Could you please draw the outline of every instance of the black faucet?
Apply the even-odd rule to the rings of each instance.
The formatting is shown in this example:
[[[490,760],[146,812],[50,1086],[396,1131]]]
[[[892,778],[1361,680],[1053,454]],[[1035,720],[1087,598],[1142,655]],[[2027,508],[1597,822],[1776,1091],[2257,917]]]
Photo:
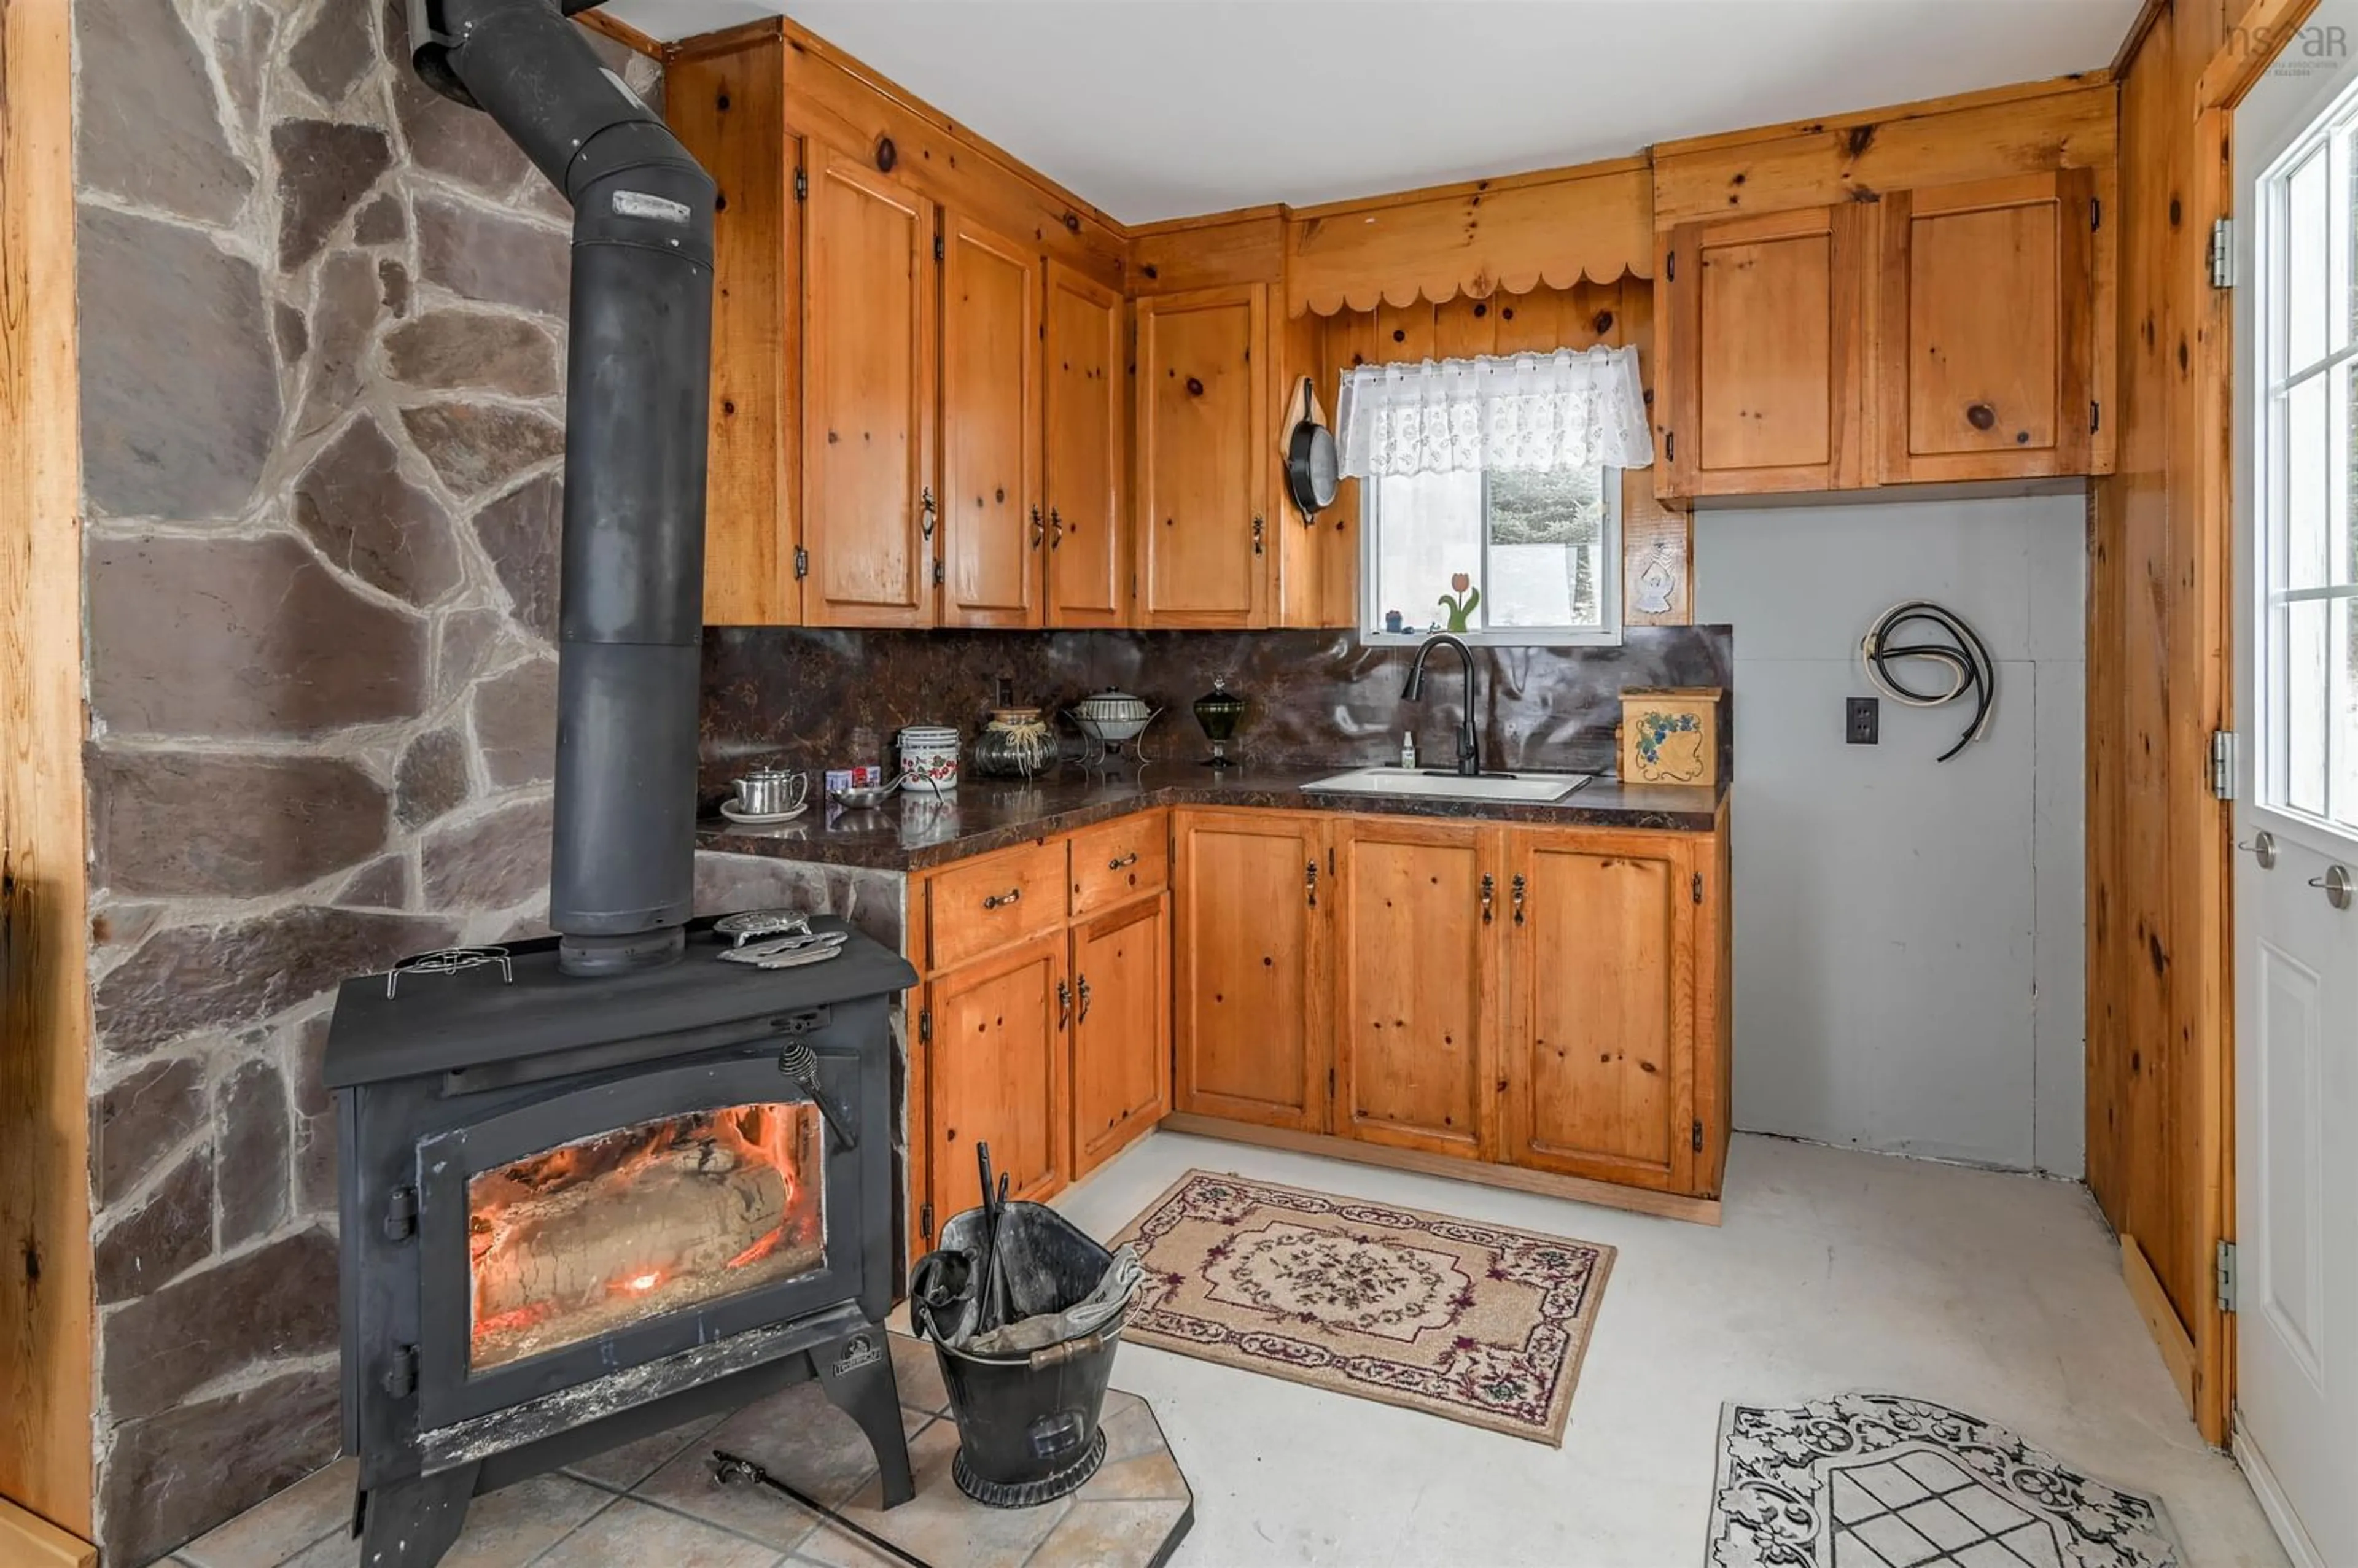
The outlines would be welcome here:
[[[1479,743],[1475,719],[1478,695],[1477,674],[1475,660],[1467,645],[1457,636],[1441,633],[1430,637],[1418,647],[1402,694],[1402,701],[1418,701],[1422,697],[1426,660],[1435,646],[1445,645],[1455,650],[1463,664],[1466,686],[1464,708],[1457,732],[1457,754],[1455,771],[1461,776],[1475,777],[1480,773]]]

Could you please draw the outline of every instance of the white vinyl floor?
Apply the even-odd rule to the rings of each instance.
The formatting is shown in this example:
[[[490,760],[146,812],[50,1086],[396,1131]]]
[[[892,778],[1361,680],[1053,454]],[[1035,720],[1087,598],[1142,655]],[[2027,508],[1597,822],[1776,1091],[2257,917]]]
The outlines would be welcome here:
[[[1619,1249],[1560,1449],[1134,1345],[1121,1348],[1113,1381],[1149,1399],[1195,1493],[1195,1523],[1173,1568],[1318,1563],[1361,1568],[1488,1568],[1494,1565],[1695,1568],[1704,1559],[1719,1409],[1725,1400],[1785,1404],[1850,1390],[1912,1394],[1995,1421],[2087,1474],[2161,1498],[2192,1568],[2285,1563],[2241,1471],[2205,1445],[2183,1411],[2122,1281],[2117,1249],[2088,1194],[2076,1184],[1747,1137],[1735,1141],[1718,1229],[1422,1176],[1160,1132],[1072,1189],[1057,1206],[1098,1236],[1113,1234],[1190,1166],[1241,1174],[1606,1243]]]

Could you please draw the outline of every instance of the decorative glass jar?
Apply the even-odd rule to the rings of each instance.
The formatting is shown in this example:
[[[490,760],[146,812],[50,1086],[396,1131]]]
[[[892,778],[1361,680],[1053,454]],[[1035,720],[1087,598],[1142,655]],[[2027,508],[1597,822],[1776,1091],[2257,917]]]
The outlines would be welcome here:
[[[1037,708],[1009,708],[993,709],[989,722],[971,748],[971,762],[978,773],[990,776],[1028,779],[1045,770],[1055,759],[1056,750],[1053,735]]]

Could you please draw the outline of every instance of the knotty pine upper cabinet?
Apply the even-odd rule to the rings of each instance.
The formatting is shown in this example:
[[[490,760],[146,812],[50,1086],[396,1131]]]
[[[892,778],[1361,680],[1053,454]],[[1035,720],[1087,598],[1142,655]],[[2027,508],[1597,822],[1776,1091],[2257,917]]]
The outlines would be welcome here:
[[[1677,227],[1658,272],[1673,362],[1666,367],[1671,409],[1662,432],[1664,494],[1695,496],[1836,490],[1868,482],[1865,447],[1867,265],[1871,252],[1867,208],[1848,204]]]
[[[1693,1191],[1705,1133],[1697,1115],[1698,898],[1705,868],[1693,838],[1664,834],[1584,829],[1565,832],[1517,831],[1509,837],[1508,885],[1499,904],[1510,935],[1514,1000],[1499,1072],[1508,1087],[1503,1158],[1524,1167],[1669,1191]]]
[[[1269,481],[1275,434],[1271,427],[1270,389],[1260,359],[1267,338],[1269,287],[1249,284],[1141,297],[1137,302],[1138,488],[1135,535],[1140,624],[1165,628],[1245,628],[1267,623]]]
[[[1045,494],[1048,510],[1047,622],[1054,627],[1120,626],[1127,622],[1130,601],[1127,553],[1123,547],[1124,432],[1129,398],[1122,296],[1052,259],[1046,263],[1044,347]]]
[[[1332,895],[1336,923],[1336,1133],[1356,1140],[1472,1159],[1492,1159],[1496,1153],[1502,952],[1498,935],[1506,908],[1502,830],[1468,825],[1360,817],[1335,826],[1338,866]]]
[[[1178,1110],[1301,1131],[1325,1132],[1331,1092],[1326,1012],[1331,989],[1326,958],[1328,912],[1322,904],[1329,838],[1328,820],[1314,814],[1246,810],[1174,813],[1174,1106]]]
[[[1959,481],[2087,473],[2102,411],[2093,387],[2095,343],[2093,243],[2102,220],[2093,170],[2074,169],[1892,194],[1882,201],[1877,383],[1881,480],[1887,482]]]
[[[813,141],[809,146],[805,221],[807,254],[804,310],[803,537],[809,568],[803,599],[806,623],[829,626],[914,627],[934,624],[936,513],[934,492],[938,209],[906,184],[860,160]]]
[[[1041,494],[1040,316],[1043,261],[1037,253],[952,211],[943,224],[941,384],[943,462],[939,545],[944,564],[941,623],[967,627],[1027,627],[1041,624],[1046,527]]]

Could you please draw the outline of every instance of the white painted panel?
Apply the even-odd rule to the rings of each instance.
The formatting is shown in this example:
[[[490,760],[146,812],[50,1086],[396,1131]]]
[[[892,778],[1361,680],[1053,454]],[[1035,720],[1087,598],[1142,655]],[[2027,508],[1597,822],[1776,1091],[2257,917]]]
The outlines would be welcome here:
[[[2321,1098],[2319,976],[2275,944],[2260,946],[2259,1050],[2261,1191],[2255,1196],[2257,1257],[2249,1259],[2261,1288],[2260,1311],[2314,1386],[2323,1390],[2319,1347],[2322,1299],[2323,1221],[2327,1198],[2321,1188],[2321,1146],[2318,1119]]]
[[[1699,618],[1736,628],[1735,1066],[1736,1126],[1857,1146],[2079,1174],[2083,1162],[2083,919],[2084,496],[2070,495],[1700,511],[1695,518]],[[1871,694],[1856,650],[1868,622],[1896,601],[1933,599],[1965,617],[1998,660],[1999,701],[1987,735],[1945,764],[1935,761],[1970,721],[1969,704],[1920,711],[1885,700],[1879,746],[1844,744],[1844,699]]]

